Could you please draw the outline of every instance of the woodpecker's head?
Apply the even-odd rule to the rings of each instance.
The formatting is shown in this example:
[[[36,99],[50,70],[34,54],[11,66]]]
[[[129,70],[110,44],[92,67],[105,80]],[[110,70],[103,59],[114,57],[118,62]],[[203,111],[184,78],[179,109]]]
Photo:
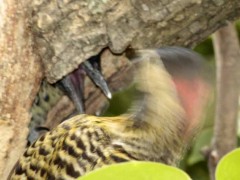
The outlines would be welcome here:
[[[194,52],[190,50],[184,48],[178,47],[168,47],[164,48],[156,49],[161,58],[166,69],[171,76],[175,86],[181,103],[185,112],[186,116],[185,120],[186,125],[184,134],[187,139],[191,138],[195,133],[196,129],[201,125],[201,121],[203,117],[204,113],[204,109],[210,92],[210,86],[206,76],[207,71],[206,64],[201,56]]]

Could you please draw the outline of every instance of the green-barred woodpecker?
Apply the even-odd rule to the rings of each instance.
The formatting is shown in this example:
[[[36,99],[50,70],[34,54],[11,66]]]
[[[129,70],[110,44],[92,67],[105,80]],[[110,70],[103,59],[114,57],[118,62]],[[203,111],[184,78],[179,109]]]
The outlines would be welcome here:
[[[208,85],[203,75],[203,59],[198,55],[190,50],[178,47],[168,47],[159,49],[135,50],[133,65],[134,73],[134,81],[136,92],[136,96],[133,105],[127,113],[114,117],[100,117],[84,114],[75,116],[65,121],[52,130],[41,137],[28,148],[17,163],[8,179],[74,179],[89,172],[107,165],[129,161],[148,161],[159,162],[171,165],[176,165],[179,161],[188,145],[190,140],[194,135],[207,100]]]

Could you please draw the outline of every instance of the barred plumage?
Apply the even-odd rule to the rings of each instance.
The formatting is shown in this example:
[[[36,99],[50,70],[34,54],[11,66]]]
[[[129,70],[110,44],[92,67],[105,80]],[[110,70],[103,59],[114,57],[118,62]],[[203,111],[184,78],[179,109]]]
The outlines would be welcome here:
[[[78,115],[60,124],[57,128],[43,136],[28,148],[17,164],[11,179],[23,179],[27,177],[30,179],[74,179],[88,172],[106,165],[127,161],[135,160],[161,162],[171,165],[175,165],[181,157],[182,153],[187,145],[185,135],[186,123],[185,125],[186,114],[178,95],[173,81],[161,62],[159,55],[155,50],[143,50],[138,52],[139,60],[136,64],[135,80],[137,93],[137,98],[132,108],[128,113],[115,117],[99,117],[87,115]]]
[[[30,111],[31,116],[32,116],[29,126],[29,131],[28,140],[30,144],[34,142],[39,137],[41,133],[38,129],[38,128],[43,126],[46,120],[47,116],[47,114],[51,109],[60,99],[63,95],[63,93],[57,86],[47,83],[46,80],[43,80],[39,91],[36,97],[32,107]]]

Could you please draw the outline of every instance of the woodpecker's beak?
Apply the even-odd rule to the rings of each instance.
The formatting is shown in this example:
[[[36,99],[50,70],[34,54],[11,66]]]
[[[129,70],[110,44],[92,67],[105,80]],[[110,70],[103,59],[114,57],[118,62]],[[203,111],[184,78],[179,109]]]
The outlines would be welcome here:
[[[84,113],[85,109],[84,108],[84,80],[86,73],[94,83],[97,86],[101,89],[105,96],[109,99],[111,99],[112,95],[105,80],[102,75],[100,69],[100,59],[99,55],[92,57],[86,61],[81,64],[78,69],[77,69],[63,78],[60,82],[60,83],[63,87],[63,89],[71,99],[73,101],[76,108],[79,113]]]
[[[63,78],[60,82],[63,87],[63,88],[66,93],[74,103],[75,107],[79,113],[84,113],[84,75],[85,73],[82,68],[78,68],[78,69]]]
[[[85,70],[87,74],[92,80],[94,83],[95,84],[99,87],[107,98],[110,99],[112,98],[112,95],[104,78],[103,77],[103,76],[99,70],[95,67],[88,61],[84,61],[86,62],[83,62],[83,65]]]

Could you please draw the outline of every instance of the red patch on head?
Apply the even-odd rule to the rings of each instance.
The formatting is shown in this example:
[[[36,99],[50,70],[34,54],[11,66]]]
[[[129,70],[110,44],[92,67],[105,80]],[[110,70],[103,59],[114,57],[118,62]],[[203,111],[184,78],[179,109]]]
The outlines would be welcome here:
[[[187,133],[197,127],[198,124],[200,124],[201,118],[201,114],[203,111],[204,106],[206,101],[206,99],[209,93],[209,88],[207,84],[201,79],[200,78],[190,79],[177,78],[173,80],[175,84],[180,100],[184,109],[186,113],[186,130],[185,132],[187,136],[189,134]]]

